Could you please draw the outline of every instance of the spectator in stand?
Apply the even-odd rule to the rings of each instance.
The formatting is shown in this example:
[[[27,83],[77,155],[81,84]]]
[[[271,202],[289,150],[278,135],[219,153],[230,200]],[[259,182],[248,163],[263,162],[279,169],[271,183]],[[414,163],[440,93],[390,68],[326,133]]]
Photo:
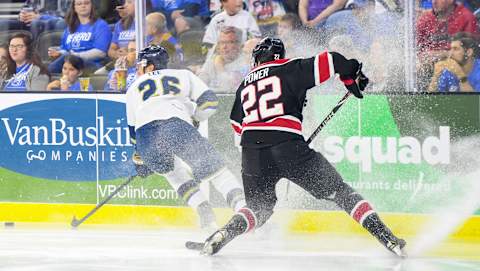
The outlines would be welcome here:
[[[472,12],[459,3],[456,3],[455,0],[432,0],[432,10],[423,12],[417,22],[416,29],[417,48],[418,52],[417,81],[419,84],[418,89],[425,90],[429,83],[433,72],[433,64],[438,61],[448,57],[448,51],[451,37],[458,32],[467,32],[477,36],[479,31],[476,19]]]
[[[221,29],[217,46],[215,52],[206,61],[199,73],[199,77],[216,92],[235,92],[238,85],[249,70],[249,63],[245,58],[241,57],[242,41],[242,31],[236,27],[230,26],[226,26]]]
[[[251,38],[261,37],[261,33],[257,24],[252,15],[243,9],[243,0],[221,0],[223,11],[213,17],[208,25],[202,42],[209,48],[215,45],[219,39],[220,30],[224,27],[229,26],[233,26],[241,30],[242,34],[240,42],[242,43]]]
[[[70,54],[75,55],[83,59],[86,68],[90,71],[98,69],[102,65],[102,61],[106,58],[112,34],[108,25],[105,21],[96,17],[94,7],[91,0],[73,0],[65,19],[68,27],[65,30],[62,39],[60,50],[49,49],[48,53],[50,57],[57,59],[50,63],[48,68],[51,73],[60,73],[63,67],[64,59],[66,54]]]
[[[283,1],[277,0],[248,0],[248,9],[252,15],[256,20],[261,32],[266,35],[274,35],[277,25],[280,20],[281,16],[285,15],[285,9],[283,5]]]
[[[118,10],[116,13],[116,7],[121,6],[122,6],[125,1],[126,0],[93,0],[93,4],[95,9],[95,12],[98,18],[102,18],[104,20],[109,24],[113,24],[117,23],[120,18],[119,17]],[[48,1],[53,1],[51,0],[45,0]],[[66,0],[69,1],[73,1],[71,0]]]
[[[31,32],[34,40],[38,37],[38,35],[44,31],[61,30],[65,29],[65,23],[63,18],[68,8],[68,0],[52,1],[45,1],[43,7],[40,6],[40,0],[27,0],[19,14],[17,19],[0,20],[0,31],[11,30],[26,30]]]
[[[158,11],[164,14],[167,20],[167,25],[169,29],[174,27],[177,35],[190,29],[190,25],[197,24],[204,25],[206,20],[210,17],[209,4],[209,0],[151,0],[152,7],[154,11]]]
[[[134,0],[125,0],[124,4],[116,7],[116,9],[119,14],[121,18],[115,25],[113,33],[112,38],[108,52],[108,56],[114,61],[120,57],[126,56],[128,43],[133,40],[135,40],[135,24],[134,20],[135,12],[135,5]]]
[[[461,32],[454,35],[451,41],[448,59],[435,64],[434,75],[430,84],[429,91],[450,92],[456,92],[460,91],[465,92],[480,92],[480,60],[478,56],[479,47],[478,46],[478,42],[468,33]]]
[[[390,38],[392,42],[401,38],[401,21],[397,14],[387,11],[380,13],[375,13],[375,0],[354,0],[347,10],[343,10],[335,13],[330,16],[325,23],[324,28],[328,36],[333,37],[340,35],[346,35],[351,37],[358,49],[367,52],[369,51],[372,43],[378,39],[386,39]]]
[[[348,0],[300,0],[299,2],[298,13],[303,25],[313,28],[318,28],[322,26],[330,15],[344,8]]]
[[[182,47],[175,37],[167,30],[166,25],[166,18],[162,13],[158,12],[154,12],[147,15],[146,19],[146,23],[147,41],[148,45],[159,45],[165,48],[171,57],[170,62],[175,63],[183,62],[184,59]]]
[[[291,57],[304,55],[305,51],[302,51],[302,46],[301,42],[304,41],[301,30],[302,30],[302,24],[299,18],[296,14],[292,13],[288,13],[283,15],[280,20],[277,27],[277,34],[279,38],[283,41],[286,49],[287,57],[289,58]]]
[[[0,47],[0,81],[2,81],[6,79],[8,66],[7,62],[8,52],[8,46],[5,44],[1,44]]]
[[[43,65],[39,57],[35,52],[33,46],[33,41],[30,36],[23,33],[19,33],[12,36],[8,41],[7,68],[5,79],[0,78],[0,85],[2,90],[7,91],[40,91],[45,90],[49,80],[49,75],[47,70]]]
[[[59,80],[55,80],[51,82],[47,85],[47,90],[52,90],[73,91],[81,91],[80,83],[79,78],[82,74],[84,66],[83,60],[79,57],[72,55],[66,55],[62,70],[62,76]],[[88,91],[94,90],[90,84],[88,87]]]
[[[135,80],[136,78],[136,46],[135,41],[131,41],[128,45],[127,50],[127,54],[124,56],[117,59],[116,67],[120,66],[120,63],[126,63],[127,70],[126,83],[126,89],[122,91],[126,91]],[[116,70],[113,70],[108,74],[108,78],[104,88],[105,91],[118,91],[117,82],[117,75]]]

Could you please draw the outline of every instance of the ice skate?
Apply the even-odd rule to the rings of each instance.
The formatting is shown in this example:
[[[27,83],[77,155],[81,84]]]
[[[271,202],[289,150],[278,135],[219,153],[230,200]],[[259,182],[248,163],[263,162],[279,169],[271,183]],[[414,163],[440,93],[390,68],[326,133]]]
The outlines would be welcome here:
[[[227,238],[228,236],[228,232],[224,229],[220,229],[213,234],[206,240],[203,248],[200,253],[200,254],[205,255],[214,255],[230,241],[233,239],[231,238]]]
[[[378,240],[390,251],[396,255],[402,258],[406,258],[407,254],[405,250],[406,242],[405,240],[395,237],[391,232],[387,230],[388,231],[384,231],[377,236]]]

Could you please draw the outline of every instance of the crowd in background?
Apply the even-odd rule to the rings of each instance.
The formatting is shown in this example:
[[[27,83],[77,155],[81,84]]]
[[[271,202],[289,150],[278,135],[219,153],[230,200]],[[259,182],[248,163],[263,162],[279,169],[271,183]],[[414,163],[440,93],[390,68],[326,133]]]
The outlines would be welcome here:
[[[170,65],[174,68],[185,68],[193,71],[217,92],[234,92],[238,84],[249,71],[251,51],[261,38],[268,35],[281,38],[285,43],[288,57],[307,57],[324,50],[337,51],[351,58],[356,58],[364,63],[364,70],[371,80],[369,91],[414,91],[405,89],[405,51],[405,36],[404,1],[396,0],[147,0],[147,13],[144,30],[147,44],[158,44],[166,48],[170,56]],[[136,77],[135,0],[67,0],[51,1],[27,0],[16,18],[0,20],[0,49],[0,87],[2,91],[32,91],[43,90],[124,92]],[[416,90],[433,92],[480,91],[480,71],[478,34],[479,1],[431,0],[417,0],[415,39]]]

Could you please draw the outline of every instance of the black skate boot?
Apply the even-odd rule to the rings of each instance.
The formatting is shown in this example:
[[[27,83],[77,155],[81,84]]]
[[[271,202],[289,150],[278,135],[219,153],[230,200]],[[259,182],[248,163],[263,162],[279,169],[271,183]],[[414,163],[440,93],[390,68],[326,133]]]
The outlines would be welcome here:
[[[392,234],[390,230],[387,229],[382,232],[378,234],[377,239],[389,250],[393,253],[402,258],[406,258],[407,254],[405,250],[406,242],[405,240],[398,238]]]
[[[228,223],[222,228],[213,233],[204,243],[203,249],[201,250],[201,254],[206,255],[214,255],[228,243],[238,236],[244,233],[247,229],[247,223],[243,217],[239,215],[234,215]]]
[[[379,216],[375,213],[373,213],[366,218],[363,224],[364,227],[374,236],[390,251],[396,255],[402,258],[408,257],[405,251],[406,241],[402,239],[396,237],[384,223],[380,220]]]

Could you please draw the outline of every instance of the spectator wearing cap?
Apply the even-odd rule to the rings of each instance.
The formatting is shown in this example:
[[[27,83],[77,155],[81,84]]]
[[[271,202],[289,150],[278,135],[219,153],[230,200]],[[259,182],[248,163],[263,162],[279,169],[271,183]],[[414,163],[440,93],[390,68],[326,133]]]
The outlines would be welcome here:
[[[336,12],[344,8],[348,0],[299,0],[298,13],[303,25],[313,28],[319,27],[323,25],[327,18]]]

